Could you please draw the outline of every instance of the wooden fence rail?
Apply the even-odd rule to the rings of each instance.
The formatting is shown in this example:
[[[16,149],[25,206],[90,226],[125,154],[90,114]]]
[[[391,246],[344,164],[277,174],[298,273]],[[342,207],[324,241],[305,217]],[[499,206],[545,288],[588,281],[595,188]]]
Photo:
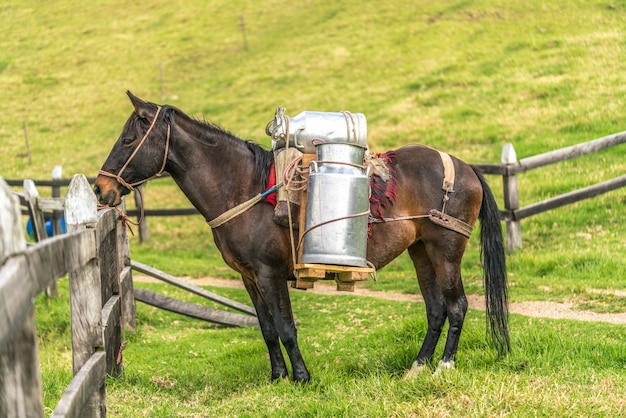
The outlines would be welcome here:
[[[123,330],[134,331],[134,303],[128,243],[126,231],[118,221],[117,212],[111,209],[97,212],[95,199],[85,175],[77,175],[71,180],[64,202],[64,213],[69,233],[40,241],[27,247],[22,227],[19,199],[9,188],[6,182],[0,178],[0,418],[44,417],[35,324],[34,298],[62,276],[69,275],[73,368],[74,377],[54,411],[51,417],[106,417],[105,380],[107,375],[118,376],[122,373],[121,356]]]
[[[474,165],[480,168],[485,174],[502,176],[503,185],[503,207],[500,211],[501,217],[506,225],[507,248],[510,253],[522,247],[521,226],[520,221],[525,218],[569,204],[593,197],[626,186],[626,175],[564,194],[520,208],[517,175],[527,171],[570,159],[586,155],[626,143],[626,131],[624,131],[586,142],[517,160],[516,153],[512,144],[504,144],[500,163],[494,164],[478,163]],[[149,235],[146,218],[152,216],[182,216],[199,214],[195,208],[164,209],[149,209],[144,207],[144,217],[139,229],[140,242],[148,239]],[[67,184],[67,179],[54,179],[52,180],[36,180],[37,185],[50,187],[54,190]],[[22,180],[6,180],[10,186],[22,186]],[[129,216],[139,217],[140,210],[128,210]],[[145,203],[136,199],[136,208],[140,207]],[[96,178],[92,178],[88,181],[93,182]],[[168,177],[165,172],[163,177]]]
[[[626,186],[626,175],[622,176],[557,196],[520,208],[519,203],[519,195],[517,174],[542,167],[593,153],[626,143],[626,131],[624,131],[586,142],[518,160],[513,145],[509,143],[504,145],[500,164],[475,164],[487,174],[501,175],[503,179],[504,205],[504,210],[501,210],[501,216],[506,225],[507,248],[510,253],[522,247],[521,220],[528,217],[596,196]]]

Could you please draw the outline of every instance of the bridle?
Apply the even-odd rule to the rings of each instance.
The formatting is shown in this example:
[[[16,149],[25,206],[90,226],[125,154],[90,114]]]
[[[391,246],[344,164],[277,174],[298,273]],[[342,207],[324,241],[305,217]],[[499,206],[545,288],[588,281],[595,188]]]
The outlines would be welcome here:
[[[162,107],[158,107],[153,120],[149,128],[129,158],[119,171],[115,174],[103,170],[99,170],[98,174],[115,179],[118,182],[131,191],[134,191],[136,186],[138,186],[154,178],[159,177],[163,174],[167,160],[170,142],[171,124],[169,121],[167,124],[167,133],[165,149],[162,165],[159,171],[152,176],[142,180],[131,183],[129,183],[122,178],[122,174],[136,155],[149,136],[156,123]]]

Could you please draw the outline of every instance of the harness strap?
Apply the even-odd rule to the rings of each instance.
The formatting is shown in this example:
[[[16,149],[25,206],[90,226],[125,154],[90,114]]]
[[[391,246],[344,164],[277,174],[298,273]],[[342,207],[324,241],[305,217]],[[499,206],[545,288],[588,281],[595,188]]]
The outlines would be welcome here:
[[[438,225],[456,232],[468,238],[470,238],[473,229],[470,225],[455,217],[445,214],[446,204],[448,202],[449,198],[448,194],[454,192],[455,172],[453,162],[449,154],[439,151],[438,151],[442,161],[444,169],[444,175],[442,189],[445,193],[443,199],[443,204],[441,212],[433,208],[428,214],[429,220]]]
[[[278,188],[283,186],[282,182],[281,182],[273,186],[263,193],[260,193],[252,198],[228,210],[211,221],[207,221],[207,224],[212,228],[216,228],[224,224],[239,215],[243,213],[258,203],[268,195],[276,191]]]
[[[429,213],[428,218],[434,223],[445,228],[449,229],[462,235],[470,239],[471,234],[473,230],[472,226],[464,222],[459,219],[446,214],[435,209],[431,209]]]

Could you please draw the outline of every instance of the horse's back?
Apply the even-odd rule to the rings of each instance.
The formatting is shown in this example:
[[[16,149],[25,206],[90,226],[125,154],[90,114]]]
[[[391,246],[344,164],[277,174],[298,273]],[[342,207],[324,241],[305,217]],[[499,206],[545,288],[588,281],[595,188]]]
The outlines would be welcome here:
[[[368,258],[378,268],[382,267],[418,241],[425,242],[431,241],[440,243],[446,241],[451,246],[465,247],[466,238],[455,232],[433,223],[428,217],[429,212],[434,209],[474,226],[481,207],[483,188],[472,166],[451,155],[447,169],[441,153],[437,150],[426,146],[412,145],[395,150],[392,163],[395,174],[395,202],[382,209],[381,213],[386,221],[373,224],[368,251]],[[444,189],[444,179],[453,180],[452,190],[446,193]]]
[[[482,199],[482,186],[472,166],[453,156],[449,156],[452,164],[446,169],[444,159],[440,151],[426,146],[415,145],[403,147],[395,151],[395,165],[397,176],[397,205],[417,206],[427,213],[431,209],[441,210],[445,194],[444,185],[444,179],[449,179],[453,181],[452,191],[448,192],[448,198],[446,204],[447,213],[469,223],[473,223],[477,217]]]

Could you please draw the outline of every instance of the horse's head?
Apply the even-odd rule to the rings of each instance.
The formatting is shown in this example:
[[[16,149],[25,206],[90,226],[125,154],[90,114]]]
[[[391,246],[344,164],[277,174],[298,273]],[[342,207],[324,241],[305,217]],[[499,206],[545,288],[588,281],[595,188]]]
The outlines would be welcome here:
[[[172,108],[159,108],[156,104],[145,102],[127,91],[127,93],[135,109],[125,124],[123,130],[102,167],[95,182],[94,191],[100,203],[111,206],[118,206],[121,202],[121,197],[127,194],[137,186],[152,178],[161,175],[166,165],[171,130]]]

